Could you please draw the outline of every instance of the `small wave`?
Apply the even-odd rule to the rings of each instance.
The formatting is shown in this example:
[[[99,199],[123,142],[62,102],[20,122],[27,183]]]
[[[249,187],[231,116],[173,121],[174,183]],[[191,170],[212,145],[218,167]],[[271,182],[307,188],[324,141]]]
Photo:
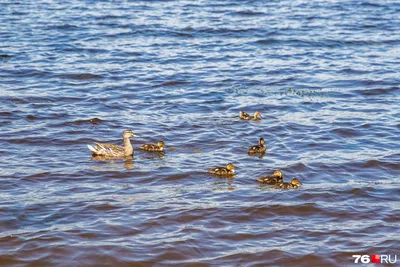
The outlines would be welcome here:
[[[0,112],[0,117],[9,117],[13,115],[13,113],[11,112]]]
[[[53,102],[52,98],[34,96],[16,97],[1,97],[0,95],[0,100],[6,102],[11,102],[11,103],[19,105],[20,104],[28,104],[33,103],[37,104],[42,103],[46,103]]]
[[[356,162],[348,164],[356,169],[383,169],[400,170],[400,164],[398,164],[394,162],[390,162],[379,160],[367,160],[369,161]]]
[[[81,74],[62,74],[58,76],[61,78],[63,78],[77,80],[83,80],[98,79],[103,78],[103,76],[89,73],[83,73]]]
[[[382,5],[377,3],[369,2],[364,2],[360,3],[361,6],[374,7],[382,7]]]
[[[195,37],[191,34],[186,32],[174,31],[167,31],[164,33],[167,33],[169,37],[170,36],[185,37]]]
[[[310,168],[310,167],[304,164],[299,162],[294,165],[290,166],[287,167],[288,171],[294,173],[300,173],[308,171]]]
[[[26,176],[23,178],[24,180],[33,181],[43,178],[48,178],[51,173],[49,172],[40,172],[42,173],[38,173]]]
[[[360,135],[359,132],[353,129],[345,128],[337,128],[331,131],[331,132],[342,137],[348,138],[358,136]]]
[[[119,19],[126,18],[126,16],[114,15],[101,15],[103,16],[98,16],[93,19],[98,20],[116,19]]]
[[[262,16],[266,14],[262,12],[261,12],[246,10],[242,11],[239,11],[232,14],[234,14],[244,16]]]
[[[28,115],[25,117],[29,120],[37,120],[38,118],[36,116],[32,115]]]
[[[274,44],[279,42],[281,41],[273,38],[269,38],[271,39],[262,39],[255,42],[256,44],[260,44],[265,45]]]
[[[368,73],[368,71],[356,69],[350,68],[345,68],[339,71],[342,72],[346,74],[364,74]]]
[[[306,216],[314,214],[319,213],[319,214],[330,213],[330,212],[314,203],[307,203],[293,206],[283,205],[275,205],[254,207],[244,208],[241,213],[245,214],[250,217],[261,216],[263,217],[267,215],[276,216]]]
[[[187,27],[185,27],[180,30],[184,31],[194,31],[194,28],[189,26]]]
[[[360,95],[367,96],[382,95],[395,94],[400,92],[400,87],[392,87],[388,88],[381,88],[367,89],[357,90],[353,91]]]
[[[14,56],[7,54],[0,54],[0,59],[6,59],[11,58]]]
[[[105,122],[107,121],[97,118],[93,118],[89,119],[85,119],[73,121],[72,124],[80,125],[83,124],[100,124]]]
[[[152,86],[153,88],[164,87],[180,85],[184,85],[189,84],[191,83],[187,81],[169,81],[167,82],[163,82],[163,83]]]
[[[322,47],[335,48],[340,47],[357,46],[355,47],[364,46],[391,44],[394,44],[400,42],[397,40],[390,40],[392,39],[379,41],[363,40],[346,40],[324,39],[316,39],[312,40],[294,39],[291,38],[287,39],[280,39],[268,38],[266,39],[261,39],[254,42],[257,46],[258,44],[267,45],[277,43],[281,43],[287,45],[295,45],[301,47]]]
[[[252,28],[244,28],[246,29],[240,28],[227,28],[224,27],[220,28],[203,28],[197,30],[202,33],[218,34],[222,34],[227,35],[234,33],[243,33],[248,32],[257,31],[260,29]]]
[[[363,25],[362,28],[367,28],[365,29],[372,28],[377,28],[377,26],[376,25],[366,24],[367,25]]]
[[[79,27],[74,25],[68,24],[64,24],[62,25],[58,25],[51,27],[53,28],[61,30],[74,30],[79,29]]]

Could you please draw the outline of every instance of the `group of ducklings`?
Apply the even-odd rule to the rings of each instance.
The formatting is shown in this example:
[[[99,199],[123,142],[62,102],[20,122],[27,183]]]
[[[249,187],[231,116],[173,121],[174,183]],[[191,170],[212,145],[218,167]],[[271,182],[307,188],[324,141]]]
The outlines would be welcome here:
[[[297,178],[293,178],[290,183],[284,182],[283,181],[283,173],[279,170],[275,170],[272,175],[269,175],[261,177],[256,179],[259,183],[270,185],[274,185],[274,188],[287,189],[295,189],[299,188],[300,182]],[[234,166],[232,163],[228,163],[226,167],[219,167],[213,168],[208,170],[209,173],[214,174],[218,176],[225,177],[233,177],[234,173]]]
[[[94,157],[111,158],[124,158],[133,156],[134,150],[130,141],[130,138],[139,136],[135,134],[130,130],[125,130],[122,135],[124,143],[123,147],[115,144],[95,143],[95,146],[88,145],[88,147]],[[280,170],[276,170],[270,175],[258,178],[257,181],[263,184],[274,185],[274,188],[287,189],[297,189],[301,183],[297,178],[293,178],[290,183],[283,182],[283,174]],[[235,173],[234,165],[230,163],[225,167],[216,167],[208,170],[209,173],[222,177],[233,177]],[[139,147],[139,149],[149,152],[164,152],[164,147],[165,145],[163,141],[158,141],[157,144],[145,144]],[[248,155],[262,154],[262,155],[266,153],[266,148],[264,138],[259,138],[259,145],[251,146],[248,151]],[[256,111],[253,116],[240,110],[239,117],[242,120],[250,120],[257,121],[262,119],[260,112]]]

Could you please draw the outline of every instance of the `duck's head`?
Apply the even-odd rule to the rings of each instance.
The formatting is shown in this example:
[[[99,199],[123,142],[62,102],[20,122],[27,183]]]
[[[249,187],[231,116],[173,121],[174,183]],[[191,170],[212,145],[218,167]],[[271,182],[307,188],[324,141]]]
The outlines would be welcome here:
[[[283,174],[280,170],[276,170],[273,172],[273,176],[283,179]]]
[[[165,145],[163,141],[158,141],[157,145],[159,146],[157,147],[163,148]]]
[[[226,168],[230,171],[232,171],[234,174],[234,165],[232,163],[228,163],[230,164],[227,164]]]
[[[132,132],[132,130],[127,129],[129,130],[124,130],[123,135],[123,137],[124,139],[129,138],[136,136],[138,136]]]
[[[256,111],[254,114],[254,119],[262,119],[261,114],[259,111]]]
[[[260,138],[259,140],[259,144],[262,146],[266,145],[265,144],[264,138]]]
[[[292,185],[298,185],[296,186],[300,185],[300,181],[296,178],[293,178],[291,182]]]

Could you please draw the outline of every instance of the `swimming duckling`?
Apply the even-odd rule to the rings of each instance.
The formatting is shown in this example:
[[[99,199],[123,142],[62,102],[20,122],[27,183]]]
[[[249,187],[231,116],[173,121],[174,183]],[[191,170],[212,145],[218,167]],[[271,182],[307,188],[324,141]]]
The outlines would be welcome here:
[[[262,119],[261,115],[262,114],[258,111],[255,112],[253,117],[248,114],[248,113],[242,111],[241,110],[239,115],[241,120],[253,120],[255,121],[260,120]]]
[[[233,176],[234,174],[234,165],[232,163],[228,163],[226,167],[218,167],[211,169],[208,170],[208,172],[219,176]]]
[[[257,181],[264,184],[268,184],[270,185],[275,184],[279,184],[283,183],[283,173],[279,170],[275,170],[272,175],[261,177],[257,179]]]
[[[295,189],[299,188],[300,182],[297,178],[293,178],[291,182],[289,183],[282,183],[280,184],[275,186],[274,188],[287,189]]]
[[[158,141],[157,144],[146,144],[140,147],[141,150],[152,152],[161,152],[165,149],[164,148],[165,145],[163,141]]]
[[[253,146],[249,148],[248,153],[249,154],[264,153],[266,152],[266,148],[264,139],[262,138],[260,138],[259,141],[259,145]]]
[[[87,145],[90,151],[91,150],[92,151],[92,155],[95,156],[100,156],[104,158],[105,158],[128,157],[133,155],[134,151],[130,141],[130,138],[137,136],[131,131],[133,130],[124,130],[122,135],[124,143],[123,147],[118,145],[112,144],[98,143],[94,143],[96,144],[95,146]]]

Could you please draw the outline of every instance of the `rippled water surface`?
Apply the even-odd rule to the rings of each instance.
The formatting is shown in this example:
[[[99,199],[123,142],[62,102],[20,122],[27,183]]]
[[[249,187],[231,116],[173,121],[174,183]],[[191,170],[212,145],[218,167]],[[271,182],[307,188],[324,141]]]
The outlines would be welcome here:
[[[400,254],[400,118],[400,16],[400,3],[396,1],[349,0],[341,1],[234,1],[91,1],[20,1],[0,0],[0,169],[0,266],[165,266],[361,266],[353,263],[352,254]],[[86,146],[97,141],[122,144],[121,134],[124,129],[131,129],[141,137],[131,139],[136,150],[132,160],[94,160]],[[282,191],[258,184],[255,179],[278,169],[282,170],[286,181],[297,176],[303,183],[300,189]],[[206,169],[229,163],[236,165],[236,176],[232,179],[220,179],[206,173]],[[137,150],[141,144],[164,139],[167,146],[165,155],[160,157]],[[259,137],[265,138],[268,151],[264,157],[251,157],[246,154],[248,146],[257,144]],[[262,112],[263,120],[259,122],[239,121],[239,110]]]

